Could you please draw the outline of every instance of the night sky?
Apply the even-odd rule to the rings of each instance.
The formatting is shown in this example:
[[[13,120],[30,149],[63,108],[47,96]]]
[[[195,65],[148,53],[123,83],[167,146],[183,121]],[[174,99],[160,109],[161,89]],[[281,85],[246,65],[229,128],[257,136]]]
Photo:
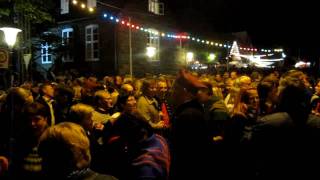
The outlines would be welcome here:
[[[171,10],[175,11],[174,16],[178,21],[179,26],[191,32],[198,34],[205,34],[208,32],[221,32],[226,33],[231,32],[246,31],[250,36],[254,46],[261,47],[276,47],[280,46],[286,48],[291,55],[298,56],[298,54],[303,58],[313,59],[320,56],[320,11],[315,1],[307,0],[296,2],[289,2],[281,0],[257,0],[253,1],[243,0],[164,0],[167,7]]]

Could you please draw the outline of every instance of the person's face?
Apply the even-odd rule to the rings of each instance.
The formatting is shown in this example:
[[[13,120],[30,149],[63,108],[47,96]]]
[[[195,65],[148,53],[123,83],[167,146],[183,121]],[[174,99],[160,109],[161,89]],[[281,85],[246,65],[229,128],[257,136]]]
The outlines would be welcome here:
[[[250,88],[251,84],[251,79],[244,79],[241,83],[241,87],[239,87],[243,90],[246,90]]]
[[[31,92],[28,92],[28,93],[26,97],[26,103],[29,104],[34,102],[34,99]]]
[[[48,122],[47,118],[41,115],[37,115],[29,117],[30,119],[30,126],[34,135],[38,137],[42,136],[41,135],[48,126]]]
[[[315,93],[318,95],[320,95],[320,81],[315,87]]]
[[[255,109],[258,110],[259,106],[259,98],[257,90],[253,89],[255,90],[248,90],[249,96],[249,105]]]
[[[43,90],[43,91],[45,95],[50,97],[51,98],[55,97],[54,96],[54,92],[55,94],[54,88],[50,85],[46,85]]]
[[[124,111],[128,112],[132,112],[136,110],[137,109],[136,100],[134,96],[129,96],[124,107]]]
[[[221,82],[222,80],[222,78],[220,74],[217,74],[215,78],[217,82]]]
[[[233,81],[229,80],[231,81],[226,81],[225,84],[226,85],[225,89],[229,91],[233,86]]]
[[[115,84],[117,85],[121,85],[122,83],[122,78],[120,76],[116,76],[115,79]]]
[[[197,94],[197,98],[200,103],[204,103],[208,101],[210,97],[206,91],[199,90]]]
[[[150,84],[150,85],[147,90],[146,95],[152,97],[156,95],[157,88],[155,83],[154,83]]]
[[[84,117],[84,118],[81,123],[81,126],[87,131],[92,131],[93,127],[93,123],[92,116],[93,116],[92,112],[88,114]]]
[[[111,95],[108,93],[104,93],[101,98],[100,101],[101,106],[106,109],[109,109],[113,107],[113,103]]]
[[[159,94],[161,97],[165,96],[168,90],[167,83],[163,82],[159,82],[158,85],[158,90]]]
[[[223,75],[224,80],[225,79],[229,78],[229,73],[227,72],[226,71]]]
[[[170,92],[170,100],[173,105],[177,107],[178,106],[183,103],[184,103],[184,102],[188,97],[186,96],[188,96],[186,91],[179,83],[175,82]]]
[[[231,72],[231,76],[230,74],[231,79],[233,79],[233,80],[237,78],[237,73],[235,72]]]

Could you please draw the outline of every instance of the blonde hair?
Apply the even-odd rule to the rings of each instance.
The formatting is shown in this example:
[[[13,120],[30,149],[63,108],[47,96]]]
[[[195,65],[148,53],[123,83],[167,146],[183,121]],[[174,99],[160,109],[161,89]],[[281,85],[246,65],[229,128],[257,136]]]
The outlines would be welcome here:
[[[50,127],[44,132],[40,138],[40,143],[39,147],[40,153],[46,160],[49,156],[52,161],[47,163],[55,163],[72,162],[71,166],[73,166],[68,168],[77,169],[83,169],[89,167],[91,161],[90,148],[90,143],[88,138],[83,128],[79,125],[74,123],[68,122],[64,122],[51,127]],[[62,154],[56,154],[58,153],[64,153]],[[57,158],[60,157],[61,159]],[[69,156],[72,155],[72,157]]]
[[[86,117],[94,112],[94,108],[92,106],[80,103],[79,103],[75,105],[73,105],[70,109],[70,119],[72,122],[79,123],[85,119]]]

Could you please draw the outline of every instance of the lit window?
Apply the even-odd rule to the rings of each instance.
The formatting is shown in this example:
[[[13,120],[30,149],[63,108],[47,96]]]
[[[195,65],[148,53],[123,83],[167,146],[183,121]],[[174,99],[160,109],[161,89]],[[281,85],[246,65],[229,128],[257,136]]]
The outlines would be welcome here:
[[[149,12],[151,12],[158,15],[164,15],[164,3],[157,2],[159,1],[157,0],[149,0],[148,3],[148,8]]]
[[[62,41],[63,45],[67,47],[68,49],[68,50],[62,57],[62,61],[65,62],[73,62],[73,53],[70,52],[73,52],[69,50],[72,50],[74,48],[73,35],[73,28],[67,28],[62,30]]]
[[[61,14],[65,14],[69,13],[69,0],[61,0],[60,6],[61,10]]]
[[[51,48],[53,47],[50,45],[48,45],[47,41],[45,44],[41,44],[41,56],[42,64],[51,64],[52,62],[52,55],[50,51],[50,47]]]
[[[148,37],[147,50],[149,47],[149,54],[151,49],[151,47],[154,53],[154,55],[152,56],[148,56],[150,60],[155,61],[159,61],[160,59],[160,37],[159,33],[160,34],[157,30],[153,29],[149,29]]]
[[[95,8],[96,6],[96,0],[87,0],[87,7],[91,8]]]
[[[85,35],[86,41],[86,61],[98,61],[99,59],[99,38],[98,25],[90,25],[86,26],[86,31]]]

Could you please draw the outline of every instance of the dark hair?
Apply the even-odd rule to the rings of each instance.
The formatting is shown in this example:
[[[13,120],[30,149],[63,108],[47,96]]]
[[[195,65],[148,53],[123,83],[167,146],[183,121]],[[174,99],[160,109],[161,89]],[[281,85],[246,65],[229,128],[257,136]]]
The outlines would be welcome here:
[[[56,91],[59,97],[60,96],[66,96],[68,100],[69,101],[71,102],[74,96],[74,90],[68,87],[64,86],[58,86],[56,90]]]
[[[279,89],[281,90],[280,92],[278,109],[283,112],[287,112],[293,120],[296,125],[304,125],[307,119],[309,114],[311,111],[311,105],[310,103],[311,95],[307,89],[302,81],[298,78],[298,77],[289,75],[281,79]]]
[[[153,79],[145,79],[145,81],[144,79],[142,83],[141,90],[142,94],[145,94],[150,86],[153,84],[156,84],[156,81]]]
[[[205,92],[210,96],[214,95],[213,94],[213,88],[212,84],[207,82],[203,82],[204,85],[208,87],[207,88],[203,88],[199,89],[203,92]]]
[[[48,118],[50,117],[50,113],[48,109],[42,104],[37,102],[35,102],[30,104],[29,104],[24,107],[24,115],[25,113],[26,117],[37,116],[35,115],[40,115],[44,117],[48,117]]]
[[[279,82],[278,78],[272,75],[270,75],[266,77],[258,84],[257,89],[259,98],[260,110],[261,114],[262,112],[263,114],[266,109],[267,108],[265,104],[267,100],[269,94],[272,90],[272,89],[277,87]]]
[[[117,103],[116,105],[119,111],[123,111],[123,107],[126,103],[128,99],[130,96],[135,96],[131,93],[126,93],[125,91],[121,90],[119,91],[119,95],[117,99]]]
[[[45,83],[41,85],[39,89],[39,93],[41,96],[44,95],[43,89],[47,86],[51,86],[53,85],[49,83]]]
[[[146,136],[149,137],[151,136],[153,132],[151,127],[149,123],[141,117],[142,116],[131,114],[125,113],[120,116],[120,117],[115,123],[113,127],[114,127],[114,135],[118,135],[123,139],[134,144],[139,141],[144,139]]]

